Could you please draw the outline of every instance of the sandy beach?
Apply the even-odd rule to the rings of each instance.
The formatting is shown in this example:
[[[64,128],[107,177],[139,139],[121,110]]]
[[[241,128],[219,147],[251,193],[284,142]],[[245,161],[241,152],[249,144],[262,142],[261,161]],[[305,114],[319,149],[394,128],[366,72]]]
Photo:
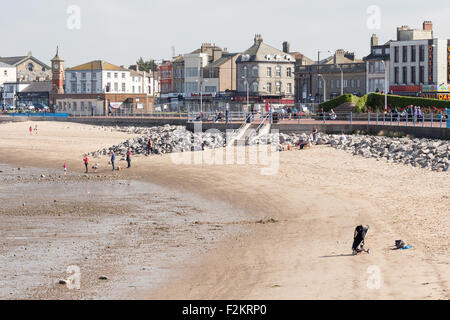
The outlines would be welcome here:
[[[0,124],[0,199],[3,205],[0,211],[1,298],[84,299],[432,299],[450,299],[450,172],[437,172],[355,156],[326,146],[280,153],[279,172],[274,175],[261,175],[261,165],[240,164],[224,165],[174,164],[170,155],[133,158],[133,168],[114,174],[108,164],[108,157],[90,160],[101,165],[98,172],[84,176],[83,154],[105,148],[134,136],[99,127],[61,122],[21,122]],[[365,245],[373,251],[370,255],[350,256],[354,229],[359,224],[370,225],[371,229]],[[70,265],[79,265],[83,272],[81,291],[72,291],[55,284]],[[389,249],[399,238],[412,245],[413,249],[394,251]],[[38,125],[38,133],[30,136],[28,127]],[[69,176],[63,177],[63,161],[67,161]],[[102,274],[108,275],[108,282],[97,281]]]

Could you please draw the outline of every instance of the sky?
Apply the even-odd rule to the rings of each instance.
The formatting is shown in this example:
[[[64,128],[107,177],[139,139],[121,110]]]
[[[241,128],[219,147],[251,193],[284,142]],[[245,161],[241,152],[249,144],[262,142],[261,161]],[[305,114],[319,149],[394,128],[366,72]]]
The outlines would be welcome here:
[[[59,52],[68,68],[93,60],[105,60],[114,64],[128,66],[135,63],[138,58],[161,60],[172,58],[172,46],[177,54],[188,53],[198,48],[205,42],[213,43],[232,52],[243,52],[252,45],[255,34],[261,34],[265,43],[281,49],[283,41],[290,41],[291,51],[298,51],[313,59],[317,59],[317,50],[324,51],[342,49],[354,52],[359,59],[369,54],[371,34],[376,33],[382,43],[396,38],[396,26],[408,25],[414,28],[422,28],[423,21],[430,20],[434,23],[435,37],[450,38],[450,2],[446,0],[435,0],[429,3],[423,0],[343,0],[337,1],[271,0],[61,0],[0,0],[2,16],[0,20],[0,56],[15,56],[26,55],[30,50],[35,57],[49,64],[59,45]],[[327,54],[322,53],[321,60]]]

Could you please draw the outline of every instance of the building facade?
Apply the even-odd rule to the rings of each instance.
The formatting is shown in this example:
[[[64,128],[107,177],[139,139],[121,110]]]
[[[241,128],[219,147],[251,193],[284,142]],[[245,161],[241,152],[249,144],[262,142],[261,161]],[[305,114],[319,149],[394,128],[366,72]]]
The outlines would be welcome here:
[[[407,26],[397,27],[397,40],[390,42],[390,91],[395,94],[403,95],[416,96],[422,95],[423,87],[438,87],[449,83],[449,43],[448,39],[433,38],[433,24],[429,21],[423,22],[423,29],[412,29]]]
[[[27,56],[7,57],[0,57],[0,61],[16,68],[16,78],[14,81],[22,82],[41,81],[46,81],[51,80],[52,74],[50,66],[36,58],[35,58],[30,51]]]
[[[304,103],[321,102],[335,98],[343,94],[351,93],[358,96],[362,96],[366,94],[366,62],[356,58],[354,53],[338,49],[334,55],[313,64],[299,65],[296,66],[296,80],[298,89],[300,92],[300,102]]]
[[[62,112],[77,115],[104,115],[120,113],[123,114],[133,114],[148,113],[152,111],[154,98],[148,94],[149,85],[148,78],[143,74],[134,70],[126,69],[101,60],[97,60],[65,70],[65,77],[63,94],[52,94],[51,103],[57,112]],[[58,72],[53,71],[54,77],[58,76]],[[60,64],[59,71],[63,68]]]
[[[390,68],[390,41],[383,45],[379,45],[378,38],[374,33],[371,39],[371,50],[370,54],[363,59],[366,63],[367,77],[367,93],[380,92],[389,92],[389,86],[390,76],[389,72]]]
[[[294,57],[287,53],[265,44],[261,35],[256,35],[254,39],[254,44],[237,58],[236,63],[237,72],[236,73],[237,99],[244,102],[281,104],[285,105],[290,104],[294,104],[294,98],[295,80],[294,76],[295,62]],[[247,94],[250,98],[247,102]]]

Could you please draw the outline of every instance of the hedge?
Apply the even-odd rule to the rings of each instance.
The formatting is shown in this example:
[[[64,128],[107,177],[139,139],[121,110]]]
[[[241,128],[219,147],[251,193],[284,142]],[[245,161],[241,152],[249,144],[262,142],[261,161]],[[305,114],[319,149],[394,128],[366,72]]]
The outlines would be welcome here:
[[[319,107],[324,109],[322,110],[326,111],[330,111],[332,109],[345,103],[351,102],[356,103],[359,99],[358,97],[351,94],[345,94],[333,99],[319,104]]]
[[[348,102],[356,103],[355,112],[369,112],[369,108],[373,112],[380,111],[384,111],[385,103],[385,95],[377,93],[371,93],[360,98],[350,94],[346,94],[329,101],[319,104],[319,107],[326,111],[328,111]],[[425,108],[434,108],[440,111],[450,107],[450,101],[443,101],[434,99],[402,96],[392,95],[388,95],[388,107],[391,109],[396,109],[401,110],[411,105],[419,106]]]

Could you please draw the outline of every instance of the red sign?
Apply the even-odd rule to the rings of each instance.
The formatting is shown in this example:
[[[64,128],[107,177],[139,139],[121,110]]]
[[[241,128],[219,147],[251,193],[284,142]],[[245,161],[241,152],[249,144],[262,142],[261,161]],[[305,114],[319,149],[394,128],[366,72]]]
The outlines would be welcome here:
[[[420,86],[390,86],[390,91],[395,92],[420,92],[421,90]]]

